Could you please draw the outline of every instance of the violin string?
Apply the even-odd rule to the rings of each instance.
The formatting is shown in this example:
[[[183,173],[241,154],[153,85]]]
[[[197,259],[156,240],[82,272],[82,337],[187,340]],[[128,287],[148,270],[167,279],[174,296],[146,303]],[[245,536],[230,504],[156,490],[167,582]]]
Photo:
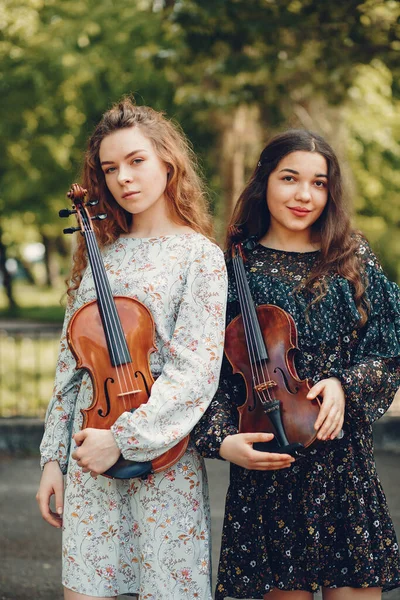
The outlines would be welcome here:
[[[105,281],[103,270],[99,262],[101,259],[99,250],[96,241],[94,232],[88,223],[86,223],[86,241],[92,256],[93,260],[92,268],[93,272],[93,277],[97,276],[99,284],[97,292],[98,296],[98,306],[102,305],[104,308],[105,317],[108,317],[108,321],[110,322],[109,314],[112,318],[112,311],[109,307],[109,299],[105,291],[107,288],[107,281]],[[107,318],[104,318],[103,325],[106,337],[108,335],[111,342],[109,350],[111,355],[110,357],[115,365],[121,358],[118,354],[118,348],[115,342],[115,337],[113,329],[108,326],[107,322]],[[119,388],[122,390],[122,384],[118,368],[116,368],[116,374],[118,381]]]
[[[102,295],[103,301],[110,326],[105,325],[113,341],[118,363],[115,367],[119,385],[121,391],[128,391],[128,386],[130,383],[131,389],[137,387],[130,372],[132,364],[127,365],[124,361],[127,357],[123,355],[123,347],[126,342],[123,337],[123,332],[120,325],[118,314],[114,300],[105,271],[103,261],[97,246],[93,232],[91,238],[91,243],[95,248],[100,267],[98,272],[103,284],[100,288],[100,294]],[[126,398],[124,395],[122,399],[124,407],[126,407]],[[122,387],[120,374],[124,380],[125,388]],[[104,293],[108,287],[109,294]]]
[[[109,335],[113,346],[113,359],[116,365],[115,369],[119,387],[121,392],[128,391],[129,383],[132,389],[138,389],[132,369],[132,363],[127,367],[126,363],[122,364],[123,356],[118,353],[120,347],[122,353],[123,343],[127,341],[121,339],[121,332],[118,321],[118,314],[114,303],[101,255],[96,241],[95,234],[92,228],[87,227],[87,240],[88,244],[91,248],[93,258],[99,262],[97,272],[101,284],[98,292],[101,297],[110,326],[110,328],[106,322],[103,324]],[[122,396],[122,402],[125,408],[127,408],[127,401],[126,396]],[[121,375],[125,385],[125,387],[122,386]],[[107,287],[110,291],[110,294],[106,294]],[[119,341],[119,346],[116,342]]]
[[[114,347],[113,352],[116,374],[120,391],[124,392],[128,391],[128,386],[135,388],[135,384],[132,378],[130,371],[123,362],[124,358],[123,351],[123,341],[121,337],[122,334],[118,320],[118,316],[103,264],[99,263],[100,268],[97,270],[101,283],[99,293],[103,301],[103,304],[108,322],[104,323],[105,330],[108,332],[110,339]],[[95,246],[98,261],[102,261],[102,259],[95,242],[94,233],[90,236],[92,246]],[[122,403],[124,408],[128,409],[126,396],[122,396]],[[105,293],[108,287],[109,294]],[[124,383],[123,387],[121,379]]]
[[[239,276],[241,280],[240,289],[241,287],[242,307],[242,317],[244,321],[245,331],[247,331],[247,336],[251,350],[250,362],[252,363],[252,368],[253,380],[258,385],[263,382],[260,374],[261,362],[261,358],[257,344],[255,325],[250,313],[250,301],[246,299],[246,295],[244,292],[246,289],[247,279],[245,274],[243,262],[241,262],[239,270]]]
[[[268,362],[260,359],[260,367],[262,375],[261,379],[263,383],[264,382],[271,381],[271,377],[268,366]],[[258,318],[256,309],[254,308],[255,315],[257,320],[257,323],[259,327],[259,334],[260,342],[264,347],[266,352],[267,350],[265,343],[264,337],[262,334],[261,329]],[[270,393],[269,388],[267,388],[266,393],[270,402],[274,401]],[[249,301],[251,301],[254,307],[254,303],[250,293]],[[265,390],[262,395],[265,396]],[[243,266],[243,270],[245,274],[245,272]]]
[[[253,379],[259,384],[270,381],[270,377],[267,364],[261,358],[261,356],[257,347],[257,337],[255,329],[256,326],[250,316],[251,307],[250,303],[252,303],[253,305],[255,316],[258,322],[257,312],[256,312],[247,281],[243,260],[240,256],[240,262],[237,267],[238,272],[241,279],[240,287],[244,290],[247,288],[250,295],[247,302],[244,292],[242,292],[243,299],[242,318],[245,314],[246,323],[248,328],[252,333],[256,347],[256,352],[253,351],[253,357],[257,354],[255,364],[256,371],[258,382],[254,377],[254,373],[252,368]],[[267,387],[266,392],[269,400],[271,403],[272,399],[268,388]],[[264,345],[264,341],[262,338],[262,342]],[[244,307],[247,310],[243,310]],[[259,375],[261,370],[261,376]],[[263,398],[265,393],[263,392]]]
[[[249,325],[249,317],[245,301],[243,275],[240,262],[241,258],[237,255],[233,258],[233,262],[235,277],[236,279],[239,302],[241,309],[243,324],[249,357],[249,359],[253,382],[258,382],[255,374],[255,369],[257,369],[257,363],[253,341],[251,338],[251,328]]]

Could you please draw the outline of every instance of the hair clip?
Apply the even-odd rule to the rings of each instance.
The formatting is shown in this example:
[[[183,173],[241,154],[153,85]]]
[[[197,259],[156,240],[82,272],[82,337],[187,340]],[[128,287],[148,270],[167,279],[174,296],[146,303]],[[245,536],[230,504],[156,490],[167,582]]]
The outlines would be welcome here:
[[[261,161],[258,161],[258,162],[257,166],[260,167],[261,167],[262,164]]]

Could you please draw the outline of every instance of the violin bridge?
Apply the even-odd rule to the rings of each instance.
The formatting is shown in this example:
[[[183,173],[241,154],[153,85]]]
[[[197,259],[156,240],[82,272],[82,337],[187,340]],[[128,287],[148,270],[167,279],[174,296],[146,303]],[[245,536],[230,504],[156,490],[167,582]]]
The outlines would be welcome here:
[[[277,385],[277,383],[273,380],[269,380],[271,381],[264,382],[254,387],[255,391],[256,391],[259,393],[266,390],[267,389],[278,386]]]
[[[133,394],[136,394],[141,392],[141,390],[132,390],[130,391],[129,391],[117,394],[117,397],[121,397]]]

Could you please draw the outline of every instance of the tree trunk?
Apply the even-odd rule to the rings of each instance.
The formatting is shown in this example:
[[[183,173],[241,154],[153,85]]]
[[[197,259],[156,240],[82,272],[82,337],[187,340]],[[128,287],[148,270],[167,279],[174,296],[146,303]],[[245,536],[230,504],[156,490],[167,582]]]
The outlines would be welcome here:
[[[3,232],[0,226],[0,271],[4,287],[8,301],[9,305],[9,309],[12,311],[17,310],[18,306],[14,296],[13,289],[13,281],[12,277],[6,268],[7,253],[7,249],[3,241],[2,236]]]
[[[221,119],[222,128],[221,137],[221,177],[223,193],[223,202],[219,212],[222,220],[222,234],[218,237],[224,237],[227,225],[229,221],[234,207],[245,186],[248,176],[255,167],[255,162],[261,150],[259,115],[257,108],[244,105],[240,105],[229,117]]]
[[[42,242],[45,248],[44,258],[45,274],[45,285],[49,287],[54,286],[59,275],[59,269],[58,264],[55,258],[54,247],[54,240],[41,231]]]
[[[20,256],[19,255],[18,259],[23,270],[25,276],[28,282],[33,285],[36,285],[36,280],[31,267],[29,263]]]

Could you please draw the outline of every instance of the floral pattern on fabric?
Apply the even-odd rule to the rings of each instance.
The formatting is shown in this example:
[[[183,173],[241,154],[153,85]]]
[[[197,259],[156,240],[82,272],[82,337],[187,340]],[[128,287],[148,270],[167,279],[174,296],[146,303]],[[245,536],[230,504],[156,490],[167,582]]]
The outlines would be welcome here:
[[[53,397],[47,412],[45,433],[41,444],[42,464],[57,459],[66,476],[63,524],[63,582],[65,586],[80,593],[100,597],[131,593],[147,600],[211,600],[210,573],[210,521],[207,480],[203,460],[191,443],[181,459],[166,471],[150,475],[145,479],[115,480],[83,473],[74,460],[69,458],[74,448],[70,435],[81,429],[82,419],[80,409],[90,407],[92,400],[92,385],[88,373],[75,369],[76,364],[66,341],[66,327],[72,315],[78,308],[96,297],[92,275],[89,267],[85,273],[74,302],[68,306],[62,335]],[[121,238],[104,251],[104,261],[113,295],[133,295],[148,307],[155,321],[157,351],[150,355],[150,365],[155,381],[148,402],[135,412],[122,414],[113,427],[114,436],[125,458],[142,462],[159,456],[189,434],[208,406],[217,388],[222,356],[225,320],[227,277],[222,251],[202,235],[196,233],[150,239]]]
[[[309,378],[314,382],[334,375],[341,380],[347,398],[343,438],[322,443],[288,469],[272,471],[250,471],[231,464],[230,484],[227,497],[216,598],[261,598],[273,589],[317,591],[321,587],[382,587],[385,591],[400,586],[400,566],[397,540],[376,469],[373,454],[372,423],[388,409],[400,384],[400,292],[397,285],[388,281],[366,241],[360,237],[358,252],[367,281],[367,295],[370,306],[369,320],[363,328],[357,328],[359,316],[348,282],[336,275],[330,276],[327,294],[321,301],[310,306],[311,297],[302,285],[319,257],[319,252],[299,253],[273,250],[249,241],[246,268],[255,304],[275,304],[292,315],[297,325],[299,354],[296,359],[297,372],[302,379]],[[245,400],[245,388],[241,375],[233,375],[228,361],[224,358],[219,388],[206,414],[192,433],[192,438],[203,457],[219,458],[219,448],[225,436],[238,432],[238,408]],[[227,317],[228,324],[240,311],[233,276],[230,272]]]

